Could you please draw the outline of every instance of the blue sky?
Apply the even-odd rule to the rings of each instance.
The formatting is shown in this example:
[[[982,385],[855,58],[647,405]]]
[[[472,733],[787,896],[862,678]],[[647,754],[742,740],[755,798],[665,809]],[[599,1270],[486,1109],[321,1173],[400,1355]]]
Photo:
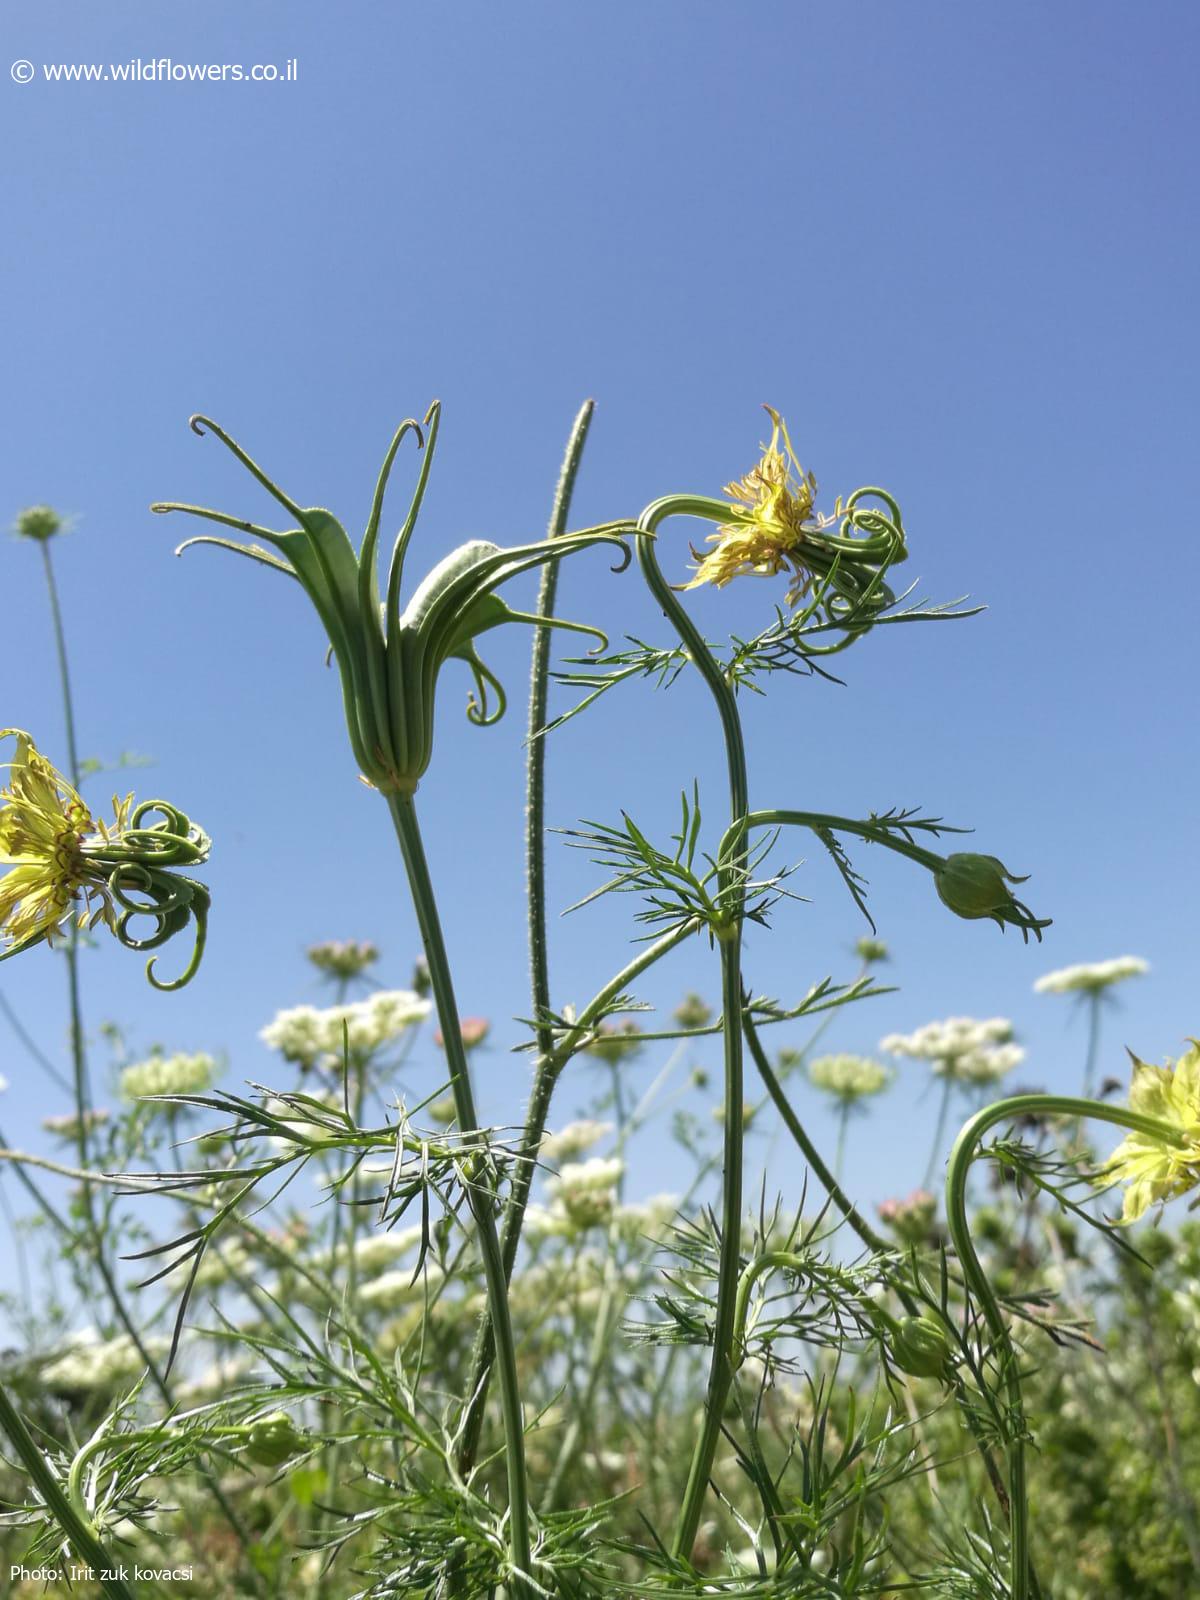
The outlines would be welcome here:
[[[151,994],[134,957],[106,948],[85,964],[89,1021],[119,1020],[135,1044],[227,1052],[230,1083],[276,1071],[255,1035],[277,1007],[316,997],[301,950],[318,937],[373,937],[386,951],[385,981],[407,983],[417,940],[383,806],[357,783],[316,618],[293,586],[209,550],[172,560],[185,525],[150,516],[149,501],[177,497],[264,519],[270,505],[215,442],[188,433],[191,411],[213,414],[303,503],[327,505],[360,531],[383,450],[398,419],[443,398],[443,441],[410,564],[419,571],[467,536],[518,542],[543,528],[565,435],[583,398],[597,401],[574,524],[630,513],[667,490],[713,492],[756,459],[766,401],[782,409],[828,503],[860,483],[884,483],[901,501],[923,594],[987,603],[973,622],[883,631],[840,658],[846,687],[789,679],[746,705],[753,801],[856,813],[913,804],[975,829],[977,845],[1031,876],[1027,898],[1055,923],[1041,949],[945,914],[924,875],[860,852],[899,993],[846,1015],[833,1039],[850,1049],[945,1014],[1011,1015],[1030,1054],[1021,1081],[1066,1089],[1077,1083],[1084,1034],[1068,1003],[1030,993],[1045,969],[1133,951],[1152,962],[1108,1030],[1103,1070],[1123,1074],[1122,1041],[1158,1060],[1196,1029],[1194,485],[1197,214],[1192,190],[1197,12],[1187,4],[970,7],[818,4],[414,5],[41,5],[9,0],[4,42],[38,74],[25,85],[0,72],[0,184],[6,210],[0,519],[45,500],[78,517],[55,551],[72,642],[83,751],[109,759],[130,748],[156,761],[132,780],[187,807],[214,835],[212,944],[198,980],[179,996]],[[527,1077],[505,1018],[527,1013],[519,837],[526,633],[510,629],[488,644],[514,704],[500,727],[480,733],[462,716],[467,683],[450,667],[441,686],[437,756],[419,796],[465,1009],[497,1019],[496,1043],[479,1058],[481,1099],[497,1120],[519,1115]],[[629,811],[662,837],[695,778],[716,833],[724,795],[714,714],[695,683],[666,693],[631,686],[553,740],[548,812],[557,825]],[[747,941],[752,986],[793,1001],[821,976],[850,977],[861,921],[827,865],[811,855],[773,932]],[[6,666],[0,723],[26,727],[61,759],[61,721],[36,550],[0,543]],[[919,1180],[933,1116],[920,1066],[909,1064],[881,1114],[855,1128],[850,1185],[872,1203]],[[554,998],[583,1002],[628,956],[628,901],[555,923]],[[615,577],[598,554],[565,570],[562,614],[658,640],[667,636],[634,571]],[[47,83],[44,64],[298,61],[295,83]],[[61,964],[41,951],[0,970],[2,990],[48,1051],[63,1049]],[[58,1095],[0,1034],[6,1137],[35,1144]],[[781,579],[693,597],[709,634],[754,630],[780,597]],[[716,994],[715,960],[697,943],[643,988],[666,1007],[687,987]],[[596,881],[595,868],[552,844],[552,908],[562,908]],[[676,1156],[652,1141],[633,1192],[680,1181]],[[583,1067],[563,1088],[568,1107],[595,1088]],[[798,1171],[777,1161],[776,1180],[795,1195]],[[686,573],[686,534],[667,562]]]

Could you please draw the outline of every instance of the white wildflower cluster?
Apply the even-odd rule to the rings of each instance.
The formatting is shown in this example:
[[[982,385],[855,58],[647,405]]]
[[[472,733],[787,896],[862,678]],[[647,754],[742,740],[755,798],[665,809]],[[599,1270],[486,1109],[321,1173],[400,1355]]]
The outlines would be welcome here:
[[[606,1291],[619,1294],[623,1299],[636,1292],[639,1284],[639,1268],[628,1264],[617,1270],[608,1251],[585,1248],[572,1253],[564,1253],[548,1260],[530,1263],[513,1277],[511,1302],[518,1311],[544,1312],[551,1307],[563,1313],[592,1314],[597,1310]]]
[[[554,1235],[570,1236],[611,1222],[616,1208],[616,1187],[625,1170],[623,1161],[615,1157],[590,1159],[584,1162],[565,1164],[558,1173],[549,1179],[546,1186],[551,1202],[548,1208],[530,1208],[535,1214],[526,1221],[534,1237]]]
[[[119,1091],[122,1099],[132,1103],[144,1096],[203,1093],[210,1088],[217,1074],[217,1063],[211,1055],[201,1052],[188,1054],[179,1052],[170,1055],[156,1054],[145,1060],[125,1067],[120,1074]]]
[[[408,1254],[418,1246],[422,1237],[422,1229],[419,1224],[407,1228],[369,1235],[356,1241],[354,1248],[355,1270],[368,1275],[380,1273]]]
[[[1135,956],[1123,956],[1096,963],[1074,965],[1053,971],[1036,980],[1033,986],[1035,992],[1058,994],[1074,992],[1098,993],[1123,980],[1145,974],[1149,969],[1147,961]]]
[[[81,1125],[89,1133],[97,1130],[108,1122],[110,1114],[107,1109],[93,1108],[84,1111],[81,1119],[76,1113],[59,1114],[48,1116],[42,1119],[42,1126],[44,1130],[57,1138],[70,1142],[78,1140]]]
[[[219,1240],[206,1249],[194,1279],[194,1288],[199,1289],[215,1288],[237,1279],[253,1279],[255,1275],[254,1259],[246,1245],[239,1240],[223,1241]]]
[[[244,1358],[231,1359],[223,1358],[210,1364],[176,1387],[176,1398],[183,1406],[197,1406],[211,1399],[223,1397],[236,1387],[250,1378],[254,1370],[254,1363]]]
[[[810,1082],[816,1087],[844,1102],[852,1102],[878,1094],[890,1084],[893,1074],[887,1067],[871,1058],[845,1053],[820,1056],[809,1063],[807,1073]]]
[[[326,1008],[303,1005],[281,1011],[261,1032],[259,1037],[270,1047],[279,1051],[286,1059],[308,1070],[318,1066],[336,1070],[342,1060],[346,1040],[353,1056],[366,1056],[398,1037],[429,1014],[430,1002],[407,990],[380,991],[363,1000]]]
[[[51,1391],[68,1394],[97,1390],[107,1390],[137,1381],[146,1367],[137,1347],[128,1335],[123,1334],[105,1341],[95,1327],[88,1327],[70,1335],[63,1350],[41,1371],[41,1382]],[[144,1341],[147,1350],[154,1358],[166,1351],[167,1341],[155,1337]]]
[[[962,1017],[927,1023],[909,1035],[889,1034],[880,1041],[880,1048],[890,1054],[930,1061],[934,1075],[973,1085],[996,1083],[1024,1060],[1025,1051],[1012,1042],[1013,1026],[1009,1020],[1001,1018],[980,1020]]]
[[[402,1269],[384,1273],[359,1287],[358,1296],[361,1305],[378,1310],[393,1310],[413,1301],[424,1299],[427,1292],[432,1292],[444,1278],[444,1270],[435,1262],[429,1261],[415,1278],[412,1269]]]
[[[547,1133],[542,1140],[540,1151],[542,1159],[551,1162],[561,1161],[584,1153],[613,1131],[613,1124],[592,1119],[580,1119],[570,1123],[557,1133]]]
[[[370,965],[377,961],[379,952],[374,944],[366,941],[348,940],[338,940],[319,943],[309,947],[306,953],[308,958],[319,971],[340,980],[348,980],[358,976]]]
[[[263,1108],[270,1116],[287,1125],[294,1137],[270,1135],[270,1143],[278,1150],[294,1150],[298,1143],[323,1140],[331,1137],[331,1128],[313,1119],[314,1113],[307,1110],[303,1104],[296,1104],[282,1098],[271,1096],[264,1101]],[[307,1099],[315,1101],[333,1111],[344,1113],[343,1095],[331,1089],[307,1095]]]
[[[660,1193],[639,1202],[617,1206],[614,1215],[614,1225],[627,1240],[647,1239],[657,1243],[666,1238],[678,1212],[680,1195],[672,1193]]]

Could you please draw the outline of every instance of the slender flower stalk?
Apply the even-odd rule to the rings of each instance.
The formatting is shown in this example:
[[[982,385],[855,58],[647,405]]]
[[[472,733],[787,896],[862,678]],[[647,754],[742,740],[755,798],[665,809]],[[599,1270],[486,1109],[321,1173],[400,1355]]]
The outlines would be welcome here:
[[[551,628],[539,625],[533,635],[526,747],[526,889],[532,1011],[538,1055],[518,1160],[505,1209],[501,1241],[506,1283],[511,1278],[524,1218],[553,1093],[564,1063],[555,1055],[553,1032],[548,1022],[551,1000],[546,913],[545,849],[545,771],[547,744],[544,734],[549,689]],[[478,1330],[472,1358],[471,1399],[459,1449],[459,1470],[470,1467],[478,1448],[495,1345],[490,1315],[485,1315]],[[552,508],[548,536],[552,541],[565,535],[575,485],[594,408],[590,399],[579,410],[569,439]],[[541,622],[553,617],[557,598],[558,564],[550,561],[542,569],[535,615]]]
[[[477,1234],[487,1287],[489,1315],[495,1346],[505,1438],[511,1551],[515,1570],[514,1593],[524,1592],[523,1579],[531,1574],[531,1532],[524,1449],[524,1427],[507,1285],[495,1219],[495,1194],[491,1182],[480,1176],[467,1183],[466,1192]],[[434,1000],[442,1032],[460,1134],[467,1136],[479,1130],[473,1091],[447,952],[413,801],[408,795],[390,794],[388,802],[404,861],[426,956]]]
[[[1010,1530],[1010,1592],[1013,1600],[1028,1600],[1032,1592],[1029,1514],[1025,1452],[1026,1432],[1018,1356],[998,1302],[972,1243],[967,1206],[967,1178],[983,1137],[994,1126],[1026,1116],[1056,1115],[1099,1120],[1128,1129],[1159,1149],[1188,1149],[1188,1135],[1171,1122],[1130,1109],[1074,1097],[1028,1094],[1010,1097],[983,1109],[967,1122],[957,1138],[949,1160],[945,1192],[947,1224],[967,1286],[978,1301],[991,1335],[1009,1412],[1006,1445],[1009,1472]]]
[[[726,924],[719,932],[722,998],[724,1067],[723,1130],[724,1152],[719,1263],[713,1341],[703,1420],[693,1455],[673,1541],[673,1555],[688,1558],[694,1544],[733,1374],[731,1358],[741,1251],[743,1189],[744,1103],[742,1032],[733,1022],[742,1011],[741,952],[742,877],[739,872],[741,857],[731,852],[720,857],[717,889]],[[672,515],[712,515],[713,502],[666,498],[650,506],[639,521],[638,560],[648,584],[706,682],[718,708],[725,745],[732,827],[741,823],[749,809],[745,750],[734,693],[702,636],[664,579],[654,548],[659,525]]]

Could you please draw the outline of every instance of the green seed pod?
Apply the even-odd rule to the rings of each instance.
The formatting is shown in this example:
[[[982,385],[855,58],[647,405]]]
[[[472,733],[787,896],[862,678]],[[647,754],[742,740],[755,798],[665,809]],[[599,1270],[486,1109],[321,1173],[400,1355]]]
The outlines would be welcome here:
[[[250,1427],[244,1455],[259,1466],[276,1467],[301,1454],[308,1448],[308,1441],[296,1428],[287,1412],[277,1411],[262,1418]]]
[[[1007,884],[1027,881],[1009,873],[1003,863],[994,856],[969,853],[957,853],[949,856],[935,874],[936,890],[943,903],[956,914],[964,918],[999,917],[1014,906],[1013,896]]]
[[[910,1376],[932,1378],[945,1375],[950,1359],[950,1346],[945,1330],[940,1322],[929,1316],[905,1316],[893,1323],[889,1329],[888,1352],[894,1365]]]

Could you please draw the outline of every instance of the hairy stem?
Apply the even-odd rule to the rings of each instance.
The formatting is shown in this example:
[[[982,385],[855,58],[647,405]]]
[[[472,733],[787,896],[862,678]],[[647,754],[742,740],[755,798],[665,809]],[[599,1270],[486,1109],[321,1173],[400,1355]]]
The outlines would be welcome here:
[[[553,1034],[546,1017],[550,1006],[549,956],[546,922],[545,847],[545,778],[546,742],[542,734],[546,719],[551,651],[551,628],[534,629],[526,751],[526,852],[527,908],[532,1010],[539,1059],[535,1067],[518,1168],[505,1210],[502,1243],[506,1282],[511,1275],[536,1162],[559,1070],[553,1060]],[[472,1356],[471,1400],[460,1449],[460,1467],[470,1467],[477,1452],[494,1349],[491,1316],[485,1316],[479,1327]],[[548,532],[550,538],[560,537],[565,531],[575,484],[595,403],[589,400],[579,410],[569,439],[553,503]],[[540,619],[554,616],[559,562],[549,561],[542,568],[536,611]]]

